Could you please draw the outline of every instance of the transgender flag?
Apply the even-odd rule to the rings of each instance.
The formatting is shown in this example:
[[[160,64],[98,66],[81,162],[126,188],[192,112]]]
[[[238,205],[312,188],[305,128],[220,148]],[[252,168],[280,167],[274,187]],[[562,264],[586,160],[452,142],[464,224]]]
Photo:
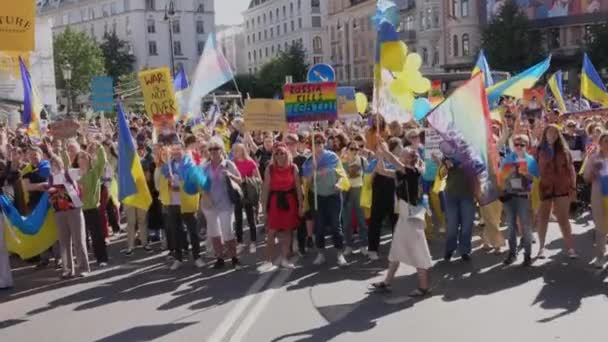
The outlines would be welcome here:
[[[199,116],[201,111],[200,106],[202,98],[227,82],[233,79],[233,74],[230,66],[223,54],[221,50],[216,46],[215,35],[211,33],[206,42],[205,47],[194,74],[192,87],[188,106],[190,115],[195,118]]]

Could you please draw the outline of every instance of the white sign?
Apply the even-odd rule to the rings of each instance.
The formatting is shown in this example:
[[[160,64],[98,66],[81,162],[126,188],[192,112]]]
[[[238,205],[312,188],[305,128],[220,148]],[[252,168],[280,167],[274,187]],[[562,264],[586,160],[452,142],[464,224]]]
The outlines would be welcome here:
[[[440,148],[440,144],[443,140],[439,132],[432,128],[428,128],[425,130],[424,159],[427,160],[431,160],[433,155],[437,156],[439,158],[443,157]]]

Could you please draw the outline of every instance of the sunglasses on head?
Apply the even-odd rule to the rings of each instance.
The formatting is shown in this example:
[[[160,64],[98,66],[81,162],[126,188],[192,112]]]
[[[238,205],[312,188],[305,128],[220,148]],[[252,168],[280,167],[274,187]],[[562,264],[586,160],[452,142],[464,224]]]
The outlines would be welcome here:
[[[222,149],[219,147],[211,147],[210,146],[209,151],[218,151]]]
[[[360,149],[356,147],[350,147],[349,150],[352,151],[357,151]]]

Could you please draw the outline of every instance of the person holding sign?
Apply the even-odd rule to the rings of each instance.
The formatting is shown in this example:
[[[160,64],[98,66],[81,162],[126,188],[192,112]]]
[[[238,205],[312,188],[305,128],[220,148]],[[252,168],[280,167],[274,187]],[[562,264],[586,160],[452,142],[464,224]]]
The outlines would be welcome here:
[[[341,222],[341,215],[342,201],[341,192],[349,189],[350,185],[346,174],[339,158],[335,153],[325,149],[326,139],[322,133],[317,133],[313,135],[314,149],[314,155],[312,159],[307,160],[303,166],[304,176],[307,182],[314,185],[312,189],[312,195],[317,197],[317,207],[315,221],[315,234],[316,246],[319,252],[314,262],[315,266],[325,263],[325,258],[324,254],[326,229],[330,229],[334,245],[338,251],[337,262],[339,266],[345,266],[347,263],[343,254],[343,234]],[[316,182],[313,183],[313,172],[316,172]]]

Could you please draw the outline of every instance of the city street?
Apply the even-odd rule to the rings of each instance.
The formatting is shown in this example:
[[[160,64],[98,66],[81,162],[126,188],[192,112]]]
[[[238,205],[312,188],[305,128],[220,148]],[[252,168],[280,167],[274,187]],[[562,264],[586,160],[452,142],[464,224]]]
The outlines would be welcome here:
[[[502,258],[477,249],[470,264],[455,258],[450,265],[439,260],[442,254],[442,239],[437,239],[431,246],[436,264],[432,271],[433,295],[421,300],[408,299],[407,295],[417,284],[412,268],[401,267],[391,294],[368,293],[368,284],[379,279],[387,260],[367,262],[358,254],[349,257],[349,268],[339,269],[335,266],[332,250],[325,266],[312,266],[313,254],[299,261],[296,269],[260,274],[250,255],[243,256],[244,268],[237,271],[231,269],[219,272],[210,268],[213,260],[207,259],[208,267],[198,272],[190,262],[177,272],[170,272],[164,254],[147,254],[139,249],[129,261],[118,254],[122,241],[111,247],[112,262],[109,268],[94,271],[89,278],[59,282],[57,271],[34,271],[31,267],[15,270],[16,289],[0,293],[0,333],[3,341],[293,341],[459,341],[606,341],[606,332],[599,323],[606,312],[608,289],[605,271],[596,271],[590,265],[593,235],[585,216],[575,225],[575,240],[581,259],[569,260],[561,252],[562,243],[557,225],[551,222],[548,242],[548,259],[536,260],[533,268],[502,267]],[[382,246],[385,256],[390,242],[386,235]],[[262,249],[258,249],[258,260],[264,255]]]

